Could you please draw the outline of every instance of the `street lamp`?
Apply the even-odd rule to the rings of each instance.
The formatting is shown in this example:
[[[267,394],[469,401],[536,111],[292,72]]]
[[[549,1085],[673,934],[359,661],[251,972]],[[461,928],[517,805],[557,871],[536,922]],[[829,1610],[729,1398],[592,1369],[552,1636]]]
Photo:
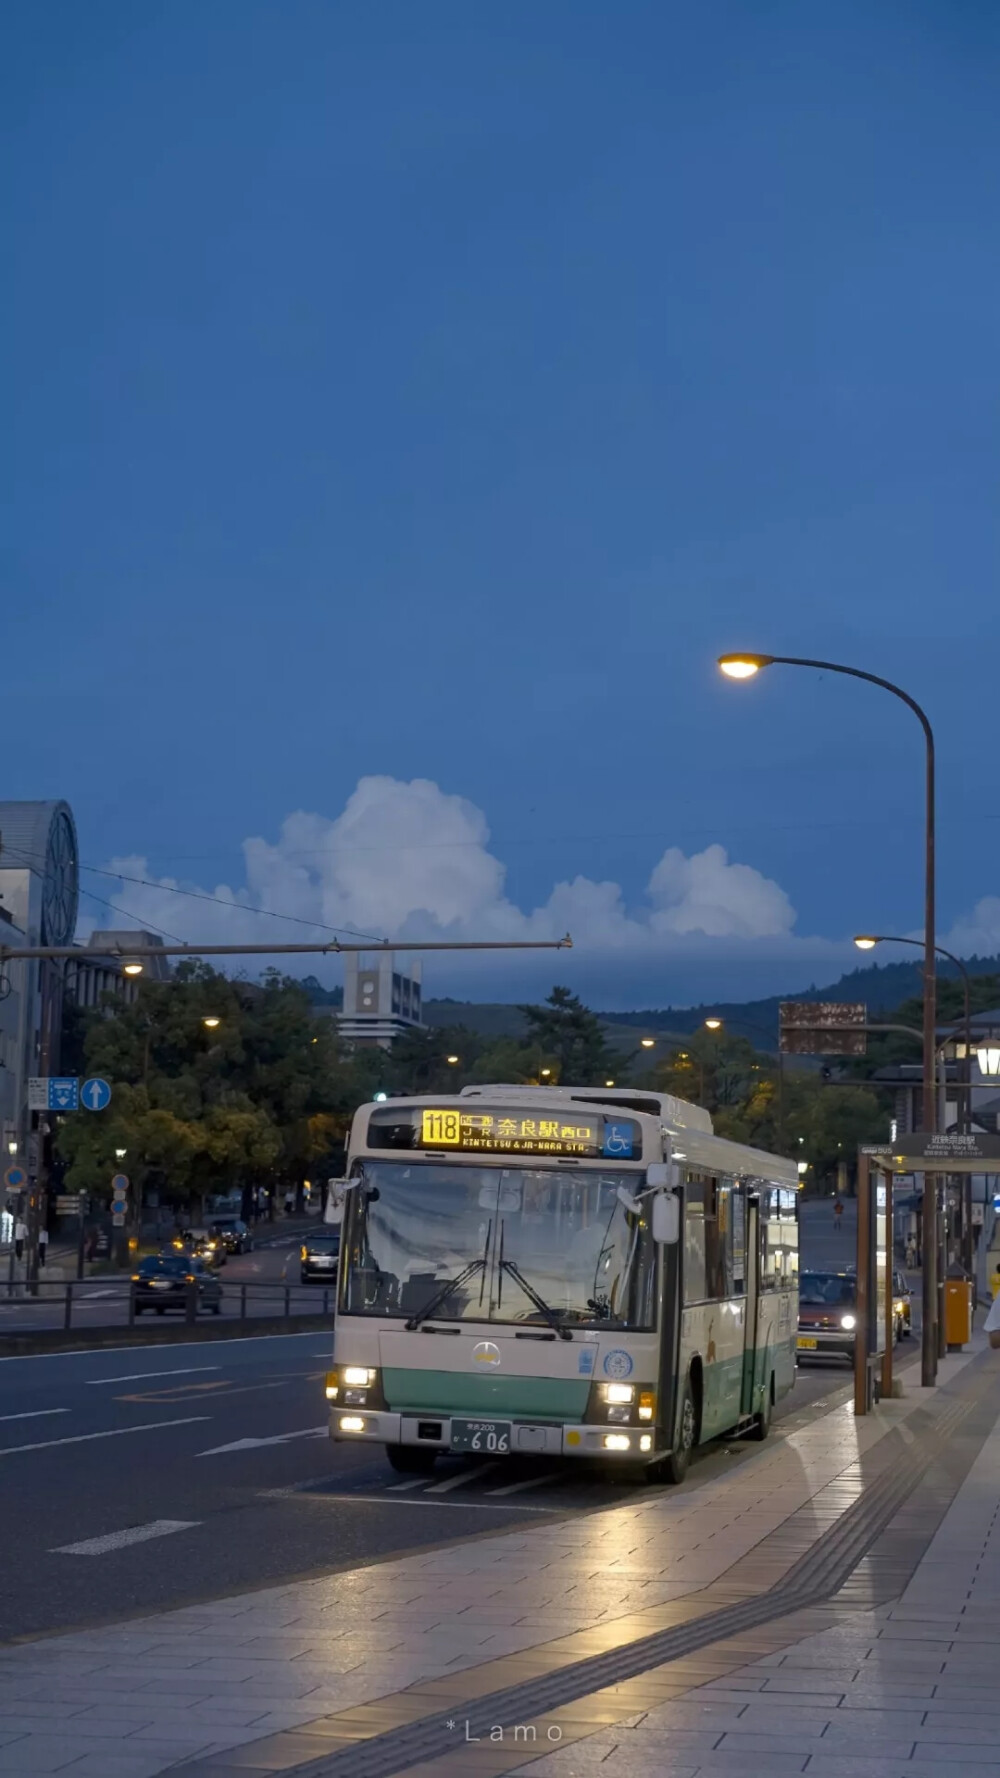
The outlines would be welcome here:
[[[144,966],[141,961],[135,960],[128,960],[123,965],[123,970],[124,974],[131,977],[135,977],[141,974]]]
[[[7,1145],[9,1154],[12,1156],[16,1155],[18,1147],[16,1139],[10,1139]]]
[[[655,1039],[646,1037],[640,1040],[641,1047],[645,1049],[651,1049],[655,1047]]]
[[[216,1029],[220,1025],[221,1021],[220,1017],[215,1015],[203,1016],[202,1022],[205,1027],[212,1030]]]
[[[705,1028],[713,1032],[720,1030],[722,1028],[723,1022],[721,1018],[713,1017],[715,1018],[706,1018],[704,1022]]]
[[[874,684],[906,704],[920,722],[925,742],[925,872],[923,1039],[923,1132],[933,1134],[936,1128],[935,1079],[936,1045],[935,917],[935,747],[932,727],[924,710],[906,691],[884,678],[843,664],[802,657],[783,657],[744,651],[720,656],[717,663],[726,676],[737,681],[750,678],[767,665],[781,664],[835,673]],[[937,1376],[938,1314],[937,1247],[932,1235],[936,1225],[937,1190],[934,1175],[925,1172],[923,1194],[924,1259],[923,1278],[923,1315],[921,1380],[924,1386],[933,1386]]]
[[[446,1058],[446,1062],[450,1065],[457,1065],[460,1060],[459,1056],[455,1054],[449,1054]]]
[[[613,1088],[615,1084],[614,1079],[607,1079],[604,1084],[608,1088]]]
[[[124,1160],[127,1154],[127,1149],[124,1147],[116,1147],[115,1152],[116,1158],[120,1161]]]

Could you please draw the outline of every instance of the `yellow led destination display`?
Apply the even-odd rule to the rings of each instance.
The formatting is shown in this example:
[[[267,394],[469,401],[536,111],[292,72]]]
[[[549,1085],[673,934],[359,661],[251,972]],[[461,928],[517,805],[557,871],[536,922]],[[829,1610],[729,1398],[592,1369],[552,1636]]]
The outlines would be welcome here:
[[[573,1112],[543,1115],[504,1110],[467,1112],[456,1108],[422,1108],[419,1139],[420,1147],[501,1153],[528,1153],[588,1157],[618,1156],[631,1159],[636,1148],[636,1127],[631,1121],[611,1122],[602,1117],[586,1117]]]

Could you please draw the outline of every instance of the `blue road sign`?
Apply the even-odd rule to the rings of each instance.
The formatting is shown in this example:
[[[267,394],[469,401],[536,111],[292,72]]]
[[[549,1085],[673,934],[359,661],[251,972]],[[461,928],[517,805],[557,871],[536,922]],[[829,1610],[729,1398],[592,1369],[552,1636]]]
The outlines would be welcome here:
[[[6,1169],[4,1180],[7,1187],[12,1190],[19,1190],[28,1185],[28,1177],[26,1171],[18,1165],[13,1164]]]
[[[93,1111],[100,1111],[106,1108],[110,1102],[112,1095],[111,1085],[105,1080],[99,1077],[91,1077],[84,1081],[79,1095],[84,1108]]]
[[[117,1173],[112,1180],[112,1186],[113,1192],[116,1197],[124,1197],[127,1193],[129,1186],[129,1177],[122,1173]]]
[[[76,1111],[79,1107],[79,1079],[74,1077],[48,1077],[48,1109],[52,1111]]]

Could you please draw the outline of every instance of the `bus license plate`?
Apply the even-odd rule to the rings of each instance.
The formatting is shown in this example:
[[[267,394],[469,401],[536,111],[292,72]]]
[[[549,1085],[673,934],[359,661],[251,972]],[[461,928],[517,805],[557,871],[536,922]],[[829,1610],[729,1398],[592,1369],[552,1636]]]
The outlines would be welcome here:
[[[511,1423],[489,1420],[451,1419],[451,1449],[458,1451],[469,1451],[478,1454],[510,1453]]]
[[[797,1340],[797,1345],[799,1349],[817,1350],[818,1342],[816,1338],[804,1337],[799,1336]]]

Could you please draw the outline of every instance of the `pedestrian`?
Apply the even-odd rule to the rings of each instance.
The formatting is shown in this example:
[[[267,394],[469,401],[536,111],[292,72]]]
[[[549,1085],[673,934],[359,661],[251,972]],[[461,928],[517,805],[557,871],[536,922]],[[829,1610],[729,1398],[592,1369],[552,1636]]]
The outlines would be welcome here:
[[[994,1348],[1000,1348],[1000,1294],[996,1294],[984,1324],[984,1330],[988,1336],[990,1346]]]
[[[905,1247],[904,1263],[907,1270],[913,1270],[916,1266],[916,1242],[912,1233],[907,1236]]]
[[[836,1230],[839,1230],[842,1224],[843,1210],[843,1205],[839,1198],[837,1198],[834,1205],[834,1226]]]
[[[46,1262],[49,1239],[49,1233],[47,1228],[43,1226],[39,1229],[38,1240],[38,1259],[39,1267],[44,1267]]]
[[[295,1199],[295,1193],[290,1187],[285,1193],[284,1202],[285,1215],[289,1217],[293,1214]]]

